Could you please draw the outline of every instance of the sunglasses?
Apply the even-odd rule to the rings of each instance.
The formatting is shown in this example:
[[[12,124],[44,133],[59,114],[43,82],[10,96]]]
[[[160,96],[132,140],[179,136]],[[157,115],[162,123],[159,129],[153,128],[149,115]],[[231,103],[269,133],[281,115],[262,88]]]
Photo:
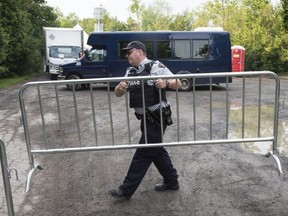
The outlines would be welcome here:
[[[126,54],[128,56],[132,54],[133,52],[137,50],[138,49],[131,49],[133,50],[129,50]]]

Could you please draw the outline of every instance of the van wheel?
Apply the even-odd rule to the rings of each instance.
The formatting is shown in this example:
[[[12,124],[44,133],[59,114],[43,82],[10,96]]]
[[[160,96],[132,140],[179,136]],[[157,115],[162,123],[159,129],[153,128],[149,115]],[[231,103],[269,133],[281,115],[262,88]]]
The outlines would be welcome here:
[[[74,85],[74,87],[76,91],[81,89],[82,88],[81,84],[71,84],[66,84],[67,89],[69,90],[73,90],[73,85]],[[67,80],[79,79],[81,78],[77,75],[73,74],[69,75],[68,75],[66,79]]]
[[[192,89],[193,84],[191,79],[187,78],[184,78],[180,79],[180,80],[182,84],[182,88],[179,90],[184,91],[191,91]]]

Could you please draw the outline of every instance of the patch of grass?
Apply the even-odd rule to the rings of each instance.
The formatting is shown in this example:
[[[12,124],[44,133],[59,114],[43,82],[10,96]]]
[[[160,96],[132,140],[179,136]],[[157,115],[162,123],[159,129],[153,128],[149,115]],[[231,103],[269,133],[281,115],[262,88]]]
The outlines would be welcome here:
[[[7,88],[11,86],[19,83],[31,77],[32,76],[34,75],[26,75],[24,76],[19,76],[11,78],[8,78],[0,79],[0,89]]]
[[[287,77],[288,76],[288,72],[283,72],[277,75],[281,78],[282,77]]]

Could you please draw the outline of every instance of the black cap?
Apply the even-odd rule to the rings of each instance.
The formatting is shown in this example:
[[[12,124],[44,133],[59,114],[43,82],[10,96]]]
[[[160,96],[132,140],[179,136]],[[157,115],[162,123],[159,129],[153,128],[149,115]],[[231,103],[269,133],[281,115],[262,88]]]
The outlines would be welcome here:
[[[144,51],[145,52],[146,52],[146,48],[144,44],[142,42],[138,41],[133,41],[129,43],[126,48],[123,48],[122,51],[127,51],[135,48],[136,49],[140,49]]]

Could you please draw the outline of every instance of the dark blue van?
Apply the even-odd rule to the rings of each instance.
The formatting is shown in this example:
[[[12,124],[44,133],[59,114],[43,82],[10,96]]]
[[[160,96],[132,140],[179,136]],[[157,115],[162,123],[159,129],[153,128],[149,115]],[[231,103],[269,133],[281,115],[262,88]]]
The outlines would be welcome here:
[[[121,49],[127,46],[128,43],[134,40],[139,40],[145,44],[148,58],[154,60],[159,60],[171,70],[175,74],[203,73],[214,72],[231,72],[231,54],[230,33],[223,31],[155,31],[151,32],[95,32],[90,35],[86,43],[92,47],[90,51],[86,51],[84,55],[77,62],[61,65],[59,79],[82,79],[112,77],[124,77],[126,68],[130,66]],[[192,80],[188,79],[181,79],[182,85],[182,91],[187,91],[192,89]],[[226,83],[226,77],[216,77],[212,79],[212,83]],[[196,79],[196,84],[206,84],[210,82],[209,79]],[[233,81],[230,78],[229,82]]]

